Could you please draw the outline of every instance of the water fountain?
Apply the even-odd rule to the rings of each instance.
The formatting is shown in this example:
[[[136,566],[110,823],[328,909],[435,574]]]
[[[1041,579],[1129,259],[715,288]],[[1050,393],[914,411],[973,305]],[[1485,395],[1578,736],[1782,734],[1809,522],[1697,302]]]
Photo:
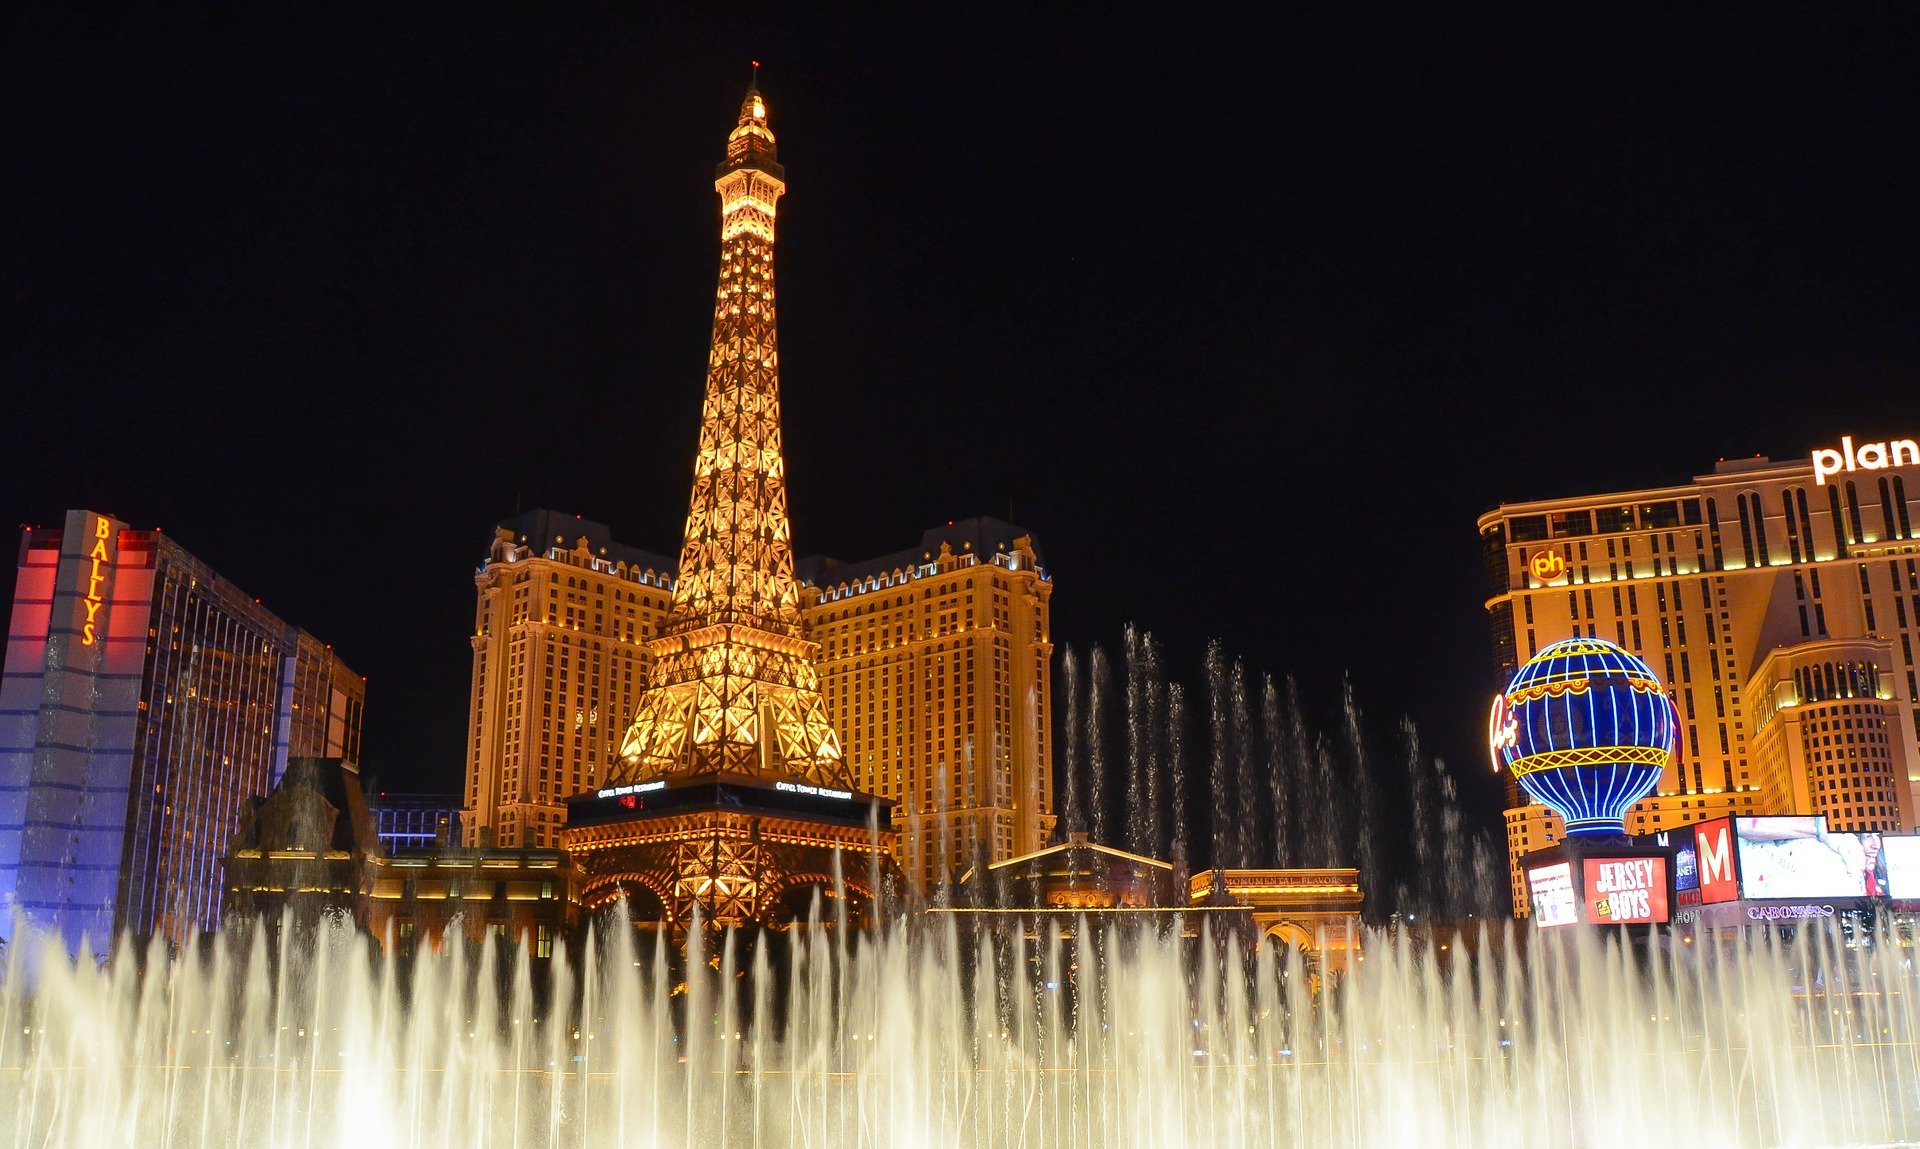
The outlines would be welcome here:
[[[1293,953],[1208,935],[1193,943],[1150,928],[1050,927],[1023,946],[952,917],[897,922],[875,935],[844,934],[815,917],[776,965],[767,939],[691,956],[689,980],[621,923],[605,924],[538,976],[524,950],[452,947],[407,964],[383,957],[345,928],[272,952],[262,937],[224,936],[175,961],[127,952],[101,965],[16,946],[0,1006],[0,1098],[14,1145],[244,1147],[429,1145],[1190,1146],[1607,1144],[1662,1133],[1702,1145],[1825,1145],[1894,1143],[1920,1131],[1920,1034],[1906,950],[1888,942],[1850,951],[1824,930],[1730,947],[1638,949],[1590,932],[1521,942],[1505,926],[1430,948],[1384,933],[1367,938],[1366,958],[1336,991],[1318,990]]]
[[[1067,655],[1066,821],[1131,849],[1210,849],[1215,858],[1313,866],[1368,855],[1370,833],[1411,833],[1418,844],[1408,888],[1383,895],[1397,912],[1439,912],[1467,922],[1461,934],[1368,929],[1359,960],[1331,982],[1302,953],[1196,913],[1191,918],[975,917],[944,892],[861,933],[819,913],[786,933],[723,936],[712,952],[667,953],[663,940],[611,915],[545,961],[491,939],[401,958],[343,925],[223,933],[178,956],[128,943],[103,962],[24,935],[7,954],[0,994],[0,1120],[18,1146],[336,1147],[425,1146],[1116,1146],[1600,1145],[1661,1134],[1704,1146],[1893,1144],[1920,1137],[1920,1029],[1910,948],[1891,933],[1849,935],[1818,925],[1727,940],[1583,929],[1541,933],[1486,914],[1487,895],[1503,884],[1483,841],[1464,837],[1450,776],[1401,728],[1411,824],[1392,830],[1369,791],[1364,723],[1347,689],[1333,737],[1313,731],[1292,683],[1256,679],[1214,647],[1196,703],[1166,675],[1153,639],[1132,633],[1117,666],[1101,650]],[[1196,769],[1236,795],[1190,842],[1182,778]]]

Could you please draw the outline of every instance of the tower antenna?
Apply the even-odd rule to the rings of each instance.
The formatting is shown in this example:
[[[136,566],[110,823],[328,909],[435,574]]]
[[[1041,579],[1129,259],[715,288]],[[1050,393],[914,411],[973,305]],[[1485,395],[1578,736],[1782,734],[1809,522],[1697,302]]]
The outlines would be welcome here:
[[[757,59],[750,62],[752,66],[750,84],[750,88],[757,90],[757,76],[760,63]]]

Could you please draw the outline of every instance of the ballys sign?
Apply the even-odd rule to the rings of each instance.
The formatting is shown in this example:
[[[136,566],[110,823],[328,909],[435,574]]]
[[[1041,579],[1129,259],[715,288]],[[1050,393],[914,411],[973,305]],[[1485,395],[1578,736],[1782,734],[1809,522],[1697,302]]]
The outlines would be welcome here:
[[[110,578],[112,558],[107,544],[114,538],[111,520],[94,515],[88,532],[86,560],[88,564],[81,589],[81,605],[85,615],[80,627],[81,645],[94,646],[101,640],[104,623],[101,614],[106,602],[106,585]]]
[[[1843,436],[1839,447],[1815,449],[1811,458],[1817,485],[1825,485],[1828,476],[1845,471],[1851,473],[1860,470],[1878,470],[1906,465],[1920,465],[1920,442],[1910,439],[1855,444],[1851,436]]]

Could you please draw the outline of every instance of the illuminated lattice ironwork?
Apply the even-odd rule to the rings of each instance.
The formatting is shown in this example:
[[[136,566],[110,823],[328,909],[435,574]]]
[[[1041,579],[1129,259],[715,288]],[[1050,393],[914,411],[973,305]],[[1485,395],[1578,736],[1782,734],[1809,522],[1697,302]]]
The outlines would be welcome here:
[[[1645,662],[1614,643],[1595,638],[1574,638],[1550,645],[1522,667],[1494,703],[1489,732],[1494,760],[1509,769],[1530,796],[1562,816],[1569,835],[1615,835],[1624,833],[1624,816],[1631,805],[1654,790],[1675,749],[1677,713],[1662,684]]]
[[[775,205],[786,188],[764,102],[757,89],[748,91],[714,183],[721,200],[721,263],[695,478],[669,618],[651,647],[654,670],[621,746],[613,782],[695,776],[718,772],[799,779],[818,785],[849,787],[847,767],[821,697],[814,664],[815,647],[802,632],[787,510],[781,441],[773,263]]]
[[[588,877],[581,895],[584,906],[597,910],[625,897],[637,918],[656,917],[681,938],[690,930],[695,912],[707,927],[723,928],[804,918],[817,895],[830,916],[839,896],[852,916],[865,920],[879,888],[894,877],[888,851],[893,835],[876,835],[861,827],[743,810],[706,809],[662,817],[571,828],[566,832],[568,852],[587,860]]]

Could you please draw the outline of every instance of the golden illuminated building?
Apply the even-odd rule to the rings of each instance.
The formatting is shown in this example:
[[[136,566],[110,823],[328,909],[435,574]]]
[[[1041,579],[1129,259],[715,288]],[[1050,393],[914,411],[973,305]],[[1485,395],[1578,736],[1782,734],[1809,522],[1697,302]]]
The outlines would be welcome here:
[[[792,559],[780,439],[772,267],[773,211],[784,185],[758,94],[750,94],[716,182],[722,200],[722,265],[693,494],[679,563],[613,542],[605,526],[573,516],[538,510],[502,524],[477,581],[463,832],[468,845],[557,846],[568,798],[636,778],[692,778],[716,771],[860,791],[894,803],[898,863],[924,889],[951,878],[982,856],[995,861],[1040,848],[1052,830],[1049,580],[1032,533],[998,519],[974,518],[926,531],[918,546],[858,563]]]
[[[1257,869],[1207,870],[1187,877],[1182,865],[1093,843],[1085,832],[1073,831],[1063,841],[1020,856],[969,869],[962,875],[956,905],[939,911],[969,917],[992,916],[1020,922],[1030,938],[1044,935],[1046,918],[1067,927],[1156,918],[1173,923],[1182,935],[1197,936],[1206,925],[1226,933],[1245,928],[1298,952],[1312,978],[1341,976],[1360,955],[1359,929],[1364,897],[1357,870],[1350,868]]]
[[[1732,460],[1682,486],[1506,505],[1479,518],[1490,596],[1488,603],[1502,687],[1518,665],[1555,641],[1579,635],[1612,639],[1648,662],[1666,685],[1679,713],[1679,748],[1654,793],[1629,810],[1627,833],[1650,833],[1723,815],[1824,814],[1833,830],[1913,829],[1920,772],[1920,690],[1915,659],[1920,637],[1920,517],[1911,495],[1920,493],[1920,453],[1911,441],[1856,444],[1849,438],[1805,461]],[[1517,859],[1563,840],[1560,819],[1510,786],[1506,822],[1516,913],[1529,909]]]
[[[804,566],[813,586],[807,618],[821,649],[819,669],[830,716],[842,735],[850,774],[856,786],[894,802],[901,868],[921,889],[931,889],[981,860],[999,861],[1038,850],[1048,842],[1056,820],[1052,812],[1049,601],[1053,589],[1029,533],[996,519],[975,519],[927,531],[919,548],[857,564],[839,565],[813,559]]]
[[[670,560],[610,541],[606,526],[570,515],[535,510],[501,525],[476,580],[477,590],[462,831],[466,846],[557,847],[567,798],[601,786],[652,666],[648,644],[667,614],[671,593]]]
[[[888,804],[855,792],[814,669],[817,646],[804,631],[787,514],[781,439],[773,267],[775,211],[785,183],[761,94],[754,88],[746,96],[714,183],[721,200],[721,263],[693,488],[681,554],[666,616],[645,646],[651,667],[602,788],[571,800],[562,844],[584,871],[583,902],[591,907],[625,896],[639,913],[685,929],[697,915],[712,925],[774,923],[804,911],[800,899],[848,890],[863,906],[874,898],[893,843]]]
[[[1202,871],[1189,878],[1189,901],[1192,906],[1227,905],[1247,907],[1260,934],[1299,951],[1313,975],[1337,977],[1346,973],[1360,953],[1360,916],[1364,899],[1357,868],[1304,868],[1300,869],[1231,869]]]

